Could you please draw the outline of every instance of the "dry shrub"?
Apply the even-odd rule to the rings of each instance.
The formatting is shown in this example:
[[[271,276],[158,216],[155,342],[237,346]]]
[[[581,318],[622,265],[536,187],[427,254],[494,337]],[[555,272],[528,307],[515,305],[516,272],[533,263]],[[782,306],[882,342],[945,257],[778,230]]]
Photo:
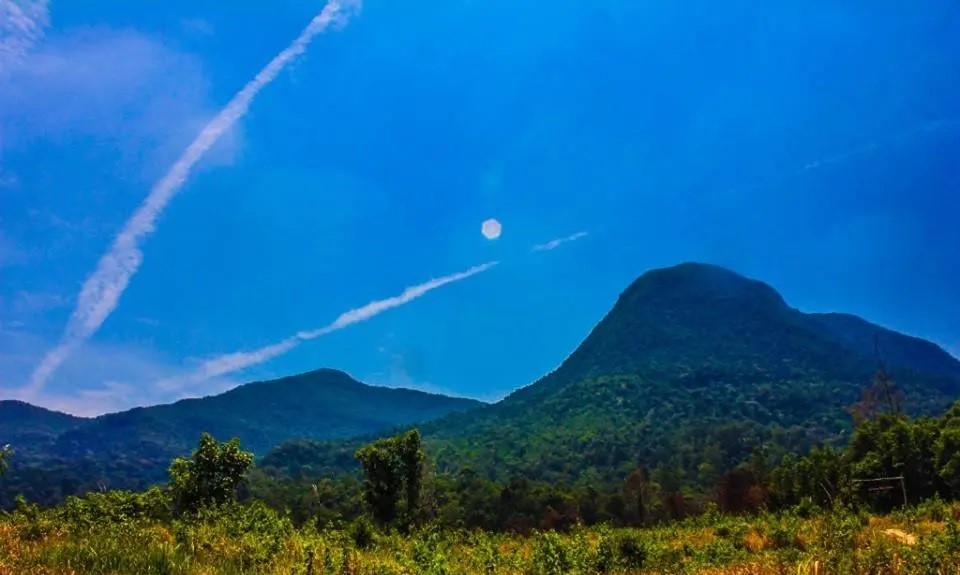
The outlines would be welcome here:
[[[771,547],[771,541],[767,536],[754,530],[751,530],[744,536],[743,541],[744,547],[752,553],[758,553],[766,550]]]

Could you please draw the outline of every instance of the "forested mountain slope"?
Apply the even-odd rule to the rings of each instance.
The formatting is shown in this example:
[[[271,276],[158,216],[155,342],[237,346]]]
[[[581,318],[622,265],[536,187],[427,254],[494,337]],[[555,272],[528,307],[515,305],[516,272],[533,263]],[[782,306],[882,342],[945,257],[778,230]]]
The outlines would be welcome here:
[[[10,473],[0,483],[0,499],[9,501],[19,488],[43,501],[56,500],[62,495],[104,486],[139,488],[164,479],[172,457],[190,453],[202,431],[223,439],[239,437],[244,447],[261,455],[283,442],[301,438],[320,439],[341,438],[386,431],[481,406],[481,402],[409,390],[368,386],[339,371],[324,369],[284,378],[241,385],[223,394],[83,419],[16,402],[0,403],[0,444],[9,443],[16,449]]]
[[[842,441],[852,426],[847,408],[857,400],[877,370],[876,342],[891,375],[904,393],[904,407],[908,412],[939,414],[960,394],[960,362],[933,344],[878,327],[856,317],[836,314],[806,314],[790,307],[771,286],[712,265],[689,263],[645,273],[626,289],[609,312],[558,369],[491,406],[422,425],[428,450],[442,470],[468,467],[490,478],[503,479],[513,475],[556,481],[602,484],[618,482],[638,466],[656,469],[661,482],[711,484],[722,471],[734,466],[763,445],[768,457],[816,443]],[[320,474],[353,467],[352,450],[360,441],[285,444],[262,462],[289,473]]]

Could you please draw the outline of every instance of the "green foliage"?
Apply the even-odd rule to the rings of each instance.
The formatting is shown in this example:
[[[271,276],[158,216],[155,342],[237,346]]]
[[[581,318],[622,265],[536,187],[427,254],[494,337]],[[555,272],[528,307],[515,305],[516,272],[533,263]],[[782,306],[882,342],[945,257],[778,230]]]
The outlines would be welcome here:
[[[55,508],[58,518],[77,526],[93,527],[110,523],[118,524],[148,521],[162,522],[171,519],[171,503],[169,495],[161,489],[154,487],[145,492],[109,491],[104,493],[94,492],[81,496],[69,496],[63,504]]]
[[[717,477],[713,488],[699,489],[695,480],[674,469],[659,469],[650,474],[633,470],[616,486],[537,481],[519,475],[504,481],[490,480],[469,467],[453,473],[433,472],[422,474],[419,521],[456,529],[484,529],[529,534],[536,529],[568,531],[580,524],[607,523],[618,526],[634,526],[655,525],[689,516],[701,515],[700,521],[724,530],[741,529],[742,525],[721,520],[724,514],[761,513],[765,510],[787,509],[795,519],[814,518],[835,504],[865,505],[883,513],[902,506],[902,492],[899,481],[880,483],[891,489],[873,493],[853,482],[867,472],[890,476],[904,471],[894,458],[899,456],[910,462],[905,474],[910,505],[937,497],[944,501],[960,500],[960,493],[950,489],[948,480],[935,472],[935,447],[942,431],[953,425],[953,417],[910,419],[904,416],[881,415],[875,420],[864,420],[851,438],[850,447],[819,446],[802,456],[786,455],[776,467],[770,468],[762,456],[751,456],[747,463]],[[254,472],[249,492],[278,508],[288,508],[295,523],[314,522],[318,527],[354,520],[362,511],[361,499],[372,509],[376,494],[390,493],[393,519],[380,524],[406,528],[407,507],[400,453],[402,440],[381,443],[376,461],[387,472],[374,492],[375,481],[361,483],[351,476],[315,481],[305,478],[296,480],[262,472]],[[792,548],[793,535],[785,535],[778,548]],[[779,542],[777,532],[769,535]]]
[[[421,493],[427,500],[407,506],[446,514],[466,527],[510,523],[520,531],[542,526],[544,508],[533,510],[526,503],[547,498],[510,487],[507,494],[526,508],[496,509],[495,498],[517,476],[535,485],[557,485],[549,524],[569,524],[577,514],[589,523],[604,520],[640,525],[695,513],[703,496],[714,496],[725,511],[750,513],[767,505],[794,505],[806,496],[821,506],[846,493],[855,474],[904,469],[913,503],[928,493],[960,488],[960,424],[936,431],[930,422],[884,423],[858,432],[857,466],[832,459],[854,429],[845,407],[856,401],[876,370],[875,339],[905,395],[904,414],[938,414],[960,393],[960,364],[938,347],[841,314],[804,314],[789,307],[771,287],[713,266],[686,264],[644,274],[623,292],[613,308],[558,369],[492,406],[407,391],[370,388],[332,369],[246,385],[222,395],[84,420],[13,402],[0,402],[0,438],[25,447],[0,487],[0,506],[11,506],[14,493],[48,505],[70,494],[105,488],[143,489],[161,481],[169,459],[187,454],[201,430],[240,439],[258,454],[293,439],[261,460],[263,470],[293,482],[359,473],[355,452],[398,426],[445,416],[421,426],[424,448],[440,476],[471,468],[475,485],[435,491],[408,478],[404,502]],[[828,445],[794,470],[771,480],[752,458],[760,452],[771,462],[818,445]],[[638,468],[646,469],[640,490],[623,482]],[[329,509],[317,500],[300,504],[300,509]],[[816,472],[813,479],[803,478],[803,470]],[[886,379],[876,388],[886,394]],[[401,523],[421,520],[403,516]]]
[[[234,438],[225,443],[220,443],[209,434],[204,432],[200,438],[198,446],[191,459],[183,458],[175,459],[169,469],[170,481],[169,486],[176,511],[194,513],[205,507],[224,504],[236,498],[237,491],[253,461],[252,453],[242,451],[238,439]]]
[[[350,525],[349,530],[350,538],[358,549],[366,550],[372,547],[376,539],[376,530],[366,517],[361,516],[353,520]]]
[[[0,441],[17,446],[21,455],[28,456],[46,449],[53,445],[57,437],[61,434],[89,422],[89,420],[35,406],[16,400],[0,400]]]
[[[628,570],[640,570],[644,565],[647,558],[647,549],[644,541],[633,532],[625,532],[620,534],[617,543],[617,549],[622,567]]]
[[[574,571],[574,563],[564,539],[556,533],[552,532],[538,533],[532,561],[536,574],[541,575],[566,575]]]
[[[799,532],[800,522],[796,517],[789,514],[782,515],[784,516],[771,518],[768,524],[767,532],[772,548],[779,550],[783,550],[802,549],[802,544],[799,538]]]
[[[958,452],[960,437],[960,401],[940,417],[923,417],[912,419],[902,414],[880,413],[873,419],[862,419],[855,430],[846,449],[841,450],[825,447],[815,449],[803,457],[787,455],[770,475],[774,499],[778,505],[815,504],[825,507],[838,503],[870,505],[874,510],[887,511],[904,505],[904,491],[907,504],[916,504],[935,498],[946,500],[960,499],[960,481],[957,474],[960,470],[960,456]],[[857,480],[869,480],[863,484]]]
[[[294,532],[292,522],[260,502],[245,504],[233,502],[217,507],[206,507],[199,510],[197,514],[180,519],[174,525],[177,543],[197,555],[216,561],[224,547],[230,550],[230,554],[243,570],[266,564],[283,550],[287,540]]]
[[[415,429],[395,437],[380,440],[357,450],[356,457],[361,463],[365,479],[364,484],[364,497],[371,509],[375,520],[382,525],[390,525],[396,522],[401,511],[399,507],[402,497],[405,504],[402,510],[402,526],[408,526],[414,523],[419,515],[425,457],[420,444],[419,431]]]
[[[43,539],[56,530],[56,520],[48,514],[44,514],[38,505],[28,502],[22,495],[18,495],[15,499],[15,505],[12,517],[13,522],[22,526],[21,536],[24,540],[31,541],[38,541]]]
[[[687,264],[645,274],[624,291],[611,311],[557,370],[493,405],[422,424],[424,447],[442,474],[470,467],[480,478],[506,484],[516,475],[535,481],[605,490],[623,487],[624,480],[639,467],[646,468],[647,487],[661,490],[638,499],[636,488],[622,494],[634,507],[635,525],[648,513],[679,517],[688,513],[677,495],[685,488],[707,494],[729,479],[723,509],[752,511],[772,502],[773,493],[752,488],[769,482],[753,459],[760,452],[772,464],[786,454],[824,445],[836,449],[847,442],[854,427],[846,407],[856,402],[876,371],[876,338],[904,396],[904,414],[935,414],[947,408],[960,389],[960,363],[935,345],[885,330],[852,316],[836,314],[804,314],[789,307],[771,287],[712,266]],[[299,443],[267,457],[271,466],[292,476],[354,471],[356,466],[347,455],[361,443]],[[824,505],[831,502],[820,483],[849,484],[841,475],[851,469],[839,463],[820,468],[815,481],[798,479],[799,485],[781,485],[779,496],[789,505],[805,495]],[[959,437],[943,440],[940,468],[949,471],[960,465]],[[910,481],[932,481],[929,469],[919,468]],[[882,379],[879,389],[886,395],[889,381]],[[835,454],[825,449],[818,455],[827,460]],[[918,427],[916,442],[928,436]],[[748,468],[749,474],[729,475]]]
[[[3,476],[5,474],[9,464],[8,461],[13,452],[13,450],[9,444],[0,447],[0,476]]]
[[[410,555],[415,572],[425,575],[454,575],[457,573],[450,566],[451,561],[450,554],[449,538],[439,531],[430,531],[421,534],[412,540]]]
[[[281,443],[308,437],[318,439],[347,438],[390,430],[481,406],[481,402],[403,389],[394,389],[364,385],[339,370],[322,369],[300,375],[244,385],[220,395],[131,410],[90,419],[79,418],[14,401],[0,401],[0,445],[9,442],[18,447],[17,463],[0,484],[0,507],[9,507],[16,493],[25,493],[33,500],[48,505],[62,501],[67,496],[100,489],[100,485],[123,489],[141,489],[164,482],[171,459],[190,454],[200,433],[209,432],[218,437],[238,437],[249,450],[262,455]],[[346,455],[352,463],[352,451]]]
[[[939,435],[935,440],[933,446],[935,468],[938,475],[943,481],[946,487],[953,493],[960,493],[960,402],[956,402],[942,421]]]
[[[784,573],[814,573],[851,575],[953,573],[960,567],[960,504],[939,503],[939,513],[945,520],[936,524],[919,510],[869,519],[842,506],[805,520],[788,513],[733,517],[714,513],[692,520],[641,529],[604,526],[571,529],[568,533],[538,531],[531,537],[431,528],[405,535],[382,533],[360,545],[351,533],[339,529],[318,531],[310,524],[297,530],[288,518],[258,502],[243,504],[233,502],[177,519],[112,518],[91,525],[86,516],[55,509],[28,508],[0,518],[0,566],[11,575],[76,572],[97,574],[134,573],[193,575],[234,575],[259,573],[358,574],[491,575],[512,573],[573,575],[655,573],[692,575],[696,573],[776,575]],[[890,526],[917,534],[916,543],[904,543],[883,535]],[[105,495],[93,508],[127,505],[130,494]]]

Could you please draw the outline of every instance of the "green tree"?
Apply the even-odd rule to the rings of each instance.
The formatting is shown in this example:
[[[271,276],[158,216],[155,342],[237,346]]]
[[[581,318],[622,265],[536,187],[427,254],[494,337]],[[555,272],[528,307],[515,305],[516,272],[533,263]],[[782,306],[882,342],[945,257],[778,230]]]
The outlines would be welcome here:
[[[960,401],[957,401],[943,418],[939,435],[934,444],[934,464],[951,497],[960,498]]]
[[[176,512],[195,512],[204,507],[219,505],[236,499],[237,491],[253,461],[253,454],[241,450],[239,440],[235,438],[222,444],[208,433],[202,433],[198,446],[190,458],[179,457],[174,460],[169,469],[169,485]]]
[[[0,450],[0,477],[6,472],[8,465],[8,461],[13,451],[10,445],[4,445]]]
[[[365,479],[364,486],[364,499],[370,507],[375,520],[382,525],[394,524],[401,515],[400,502],[404,499],[403,515],[404,523],[408,525],[416,521],[419,515],[422,486],[422,477],[425,457],[421,447],[421,441],[419,431],[415,429],[391,438],[382,439],[361,448],[354,455],[360,460]]]
[[[401,437],[398,443],[399,457],[404,480],[406,496],[406,510],[408,522],[413,522],[417,520],[421,507],[422,481],[424,470],[425,455],[421,446],[421,438],[418,430],[414,429]]]

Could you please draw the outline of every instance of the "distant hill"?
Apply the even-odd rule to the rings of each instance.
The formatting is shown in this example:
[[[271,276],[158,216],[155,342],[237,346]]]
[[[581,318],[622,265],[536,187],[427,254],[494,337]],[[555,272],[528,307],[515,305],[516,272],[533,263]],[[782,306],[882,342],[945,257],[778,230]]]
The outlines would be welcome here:
[[[941,413],[960,393],[960,363],[934,344],[881,328],[853,316],[834,314],[805,314],[788,306],[774,288],[717,266],[690,263],[648,272],[631,284],[578,348],[555,371],[493,405],[421,425],[429,451],[442,469],[468,468],[497,480],[516,475],[542,480],[603,484],[618,483],[639,465],[656,470],[661,484],[697,483],[709,486],[721,471],[734,466],[762,447],[770,457],[815,443],[841,441],[852,426],[847,410],[876,373],[875,336],[893,378],[906,394],[905,409],[913,413]],[[290,473],[330,471],[356,466],[350,457],[356,442],[299,442],[282,446],[265,458],[262,464]]]
[[[16,446],[19,453],[39,452],[50,447],[60,434],[88,423],[88,419],[49,410],[20,401],[4,400],[0,402],[0,445],[8,443]]]
[[[33,477],[32,482],[48,490],[41,498],[46,499],[96,485],[98,481],[113,487],[140,487],[162,479],[172,458],[189,453],[204,430],[223,440],[239,436],[244,448],[260,456],[284,441],[302,438],[321,439],[344,438],[392,429],[479,407],[481,402],[411,390],[368,386],[339,371],[323,369],[299,375],[243,385],[223,394],[85,419],[50,411],[18,402],[0,402],[0,444],[11,443],[17,450],[10,476],[0,481],[0,490],[6,498],[23,477]],[[84,469],[82,474],[67,472],[68,478],[49,477],[51,471],[59,473],[72,469]],[[67,480],[67,489],[48,485],[52,482],[58,485]]]

